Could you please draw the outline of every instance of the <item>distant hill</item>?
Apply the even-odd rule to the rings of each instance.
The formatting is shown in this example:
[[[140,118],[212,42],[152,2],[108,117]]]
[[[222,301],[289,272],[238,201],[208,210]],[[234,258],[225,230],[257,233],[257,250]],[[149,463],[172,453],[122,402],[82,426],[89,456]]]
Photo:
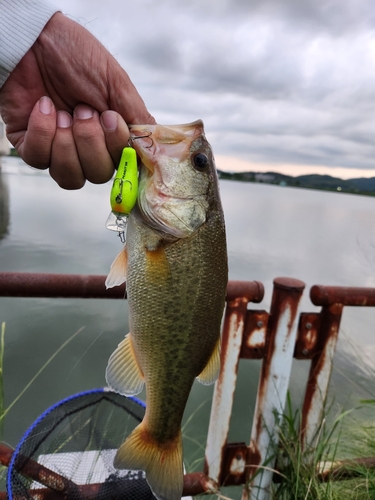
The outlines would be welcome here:
[[[291,176],[274,172],[226,172],[218,170],[219,179],[239,180],[238,181],[263,183],[286,186],[335,191],[350,193],[371,195],[375,196],[375,177],[369,178],[355,178],[345,180],[327,175],[311,174],[312,175]]]

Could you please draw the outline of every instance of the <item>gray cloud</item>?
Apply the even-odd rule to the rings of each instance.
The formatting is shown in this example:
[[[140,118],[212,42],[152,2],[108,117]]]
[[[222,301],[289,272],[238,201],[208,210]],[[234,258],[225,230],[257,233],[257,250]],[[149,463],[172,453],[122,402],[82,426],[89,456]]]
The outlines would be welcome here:
[[[217,153],[237,156],[251,161],[336,166],[355,168],[374,168],[375,36],[375,13],[371,0],[186,0],[182,3],[171,0],[140,0],[131,3],[118,0],[65,0],[64,10],[87,26],[110,50],[129,73],[149,108],[159,122],[178,123],[191,121],[199,117],[205,120],[207,133]]]

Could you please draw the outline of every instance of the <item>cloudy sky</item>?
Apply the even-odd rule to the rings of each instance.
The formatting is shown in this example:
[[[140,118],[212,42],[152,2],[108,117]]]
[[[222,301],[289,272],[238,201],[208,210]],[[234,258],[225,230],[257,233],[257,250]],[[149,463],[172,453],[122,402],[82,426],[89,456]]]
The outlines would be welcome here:
[[[205,122],[206,134],[214,149],[218,167],[224,170],[273,170],[295,175],[306,173],[327,173],[345,178],[375,175],[375,10],[372,0],[77,0],[50,0],[67,14],[88,28],[110,51],[127,71],[157,121],[164,124],[185,123],[201,118]]]

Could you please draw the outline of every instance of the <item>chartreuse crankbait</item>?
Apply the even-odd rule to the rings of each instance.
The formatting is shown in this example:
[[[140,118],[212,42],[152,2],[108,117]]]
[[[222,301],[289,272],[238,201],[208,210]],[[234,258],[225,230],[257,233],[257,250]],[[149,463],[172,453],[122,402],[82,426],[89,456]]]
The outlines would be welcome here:
[[[128,216],[136,204],[138,191],[138,180],[137,157],[135,149],[131,147],[124,147],[116,174],[113,183],[110,195],[111,212],[106,223],[106,228],[118,232],[121,239],[125,242],[125,234]]]

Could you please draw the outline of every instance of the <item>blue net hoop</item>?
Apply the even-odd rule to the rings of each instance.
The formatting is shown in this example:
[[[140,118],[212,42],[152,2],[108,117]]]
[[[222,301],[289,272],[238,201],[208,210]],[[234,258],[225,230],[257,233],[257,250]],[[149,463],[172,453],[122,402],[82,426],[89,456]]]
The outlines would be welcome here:
[[[93,500],[105,500],[119,498],[150,500],[154,498],[147,484],[144,471],[128,471],[114,469],[113,459],[117,449],[135,427],[143,418],[145,411],[145,403],[134,397],[125,397],[107,389],[99,388],[75,394],[56,403],[42,413],[25,432],[12,455],[7,474],[7,492],[9,500],[32,500],[37,496],[41,498],[68,498],[74,500],[89,498]]]

